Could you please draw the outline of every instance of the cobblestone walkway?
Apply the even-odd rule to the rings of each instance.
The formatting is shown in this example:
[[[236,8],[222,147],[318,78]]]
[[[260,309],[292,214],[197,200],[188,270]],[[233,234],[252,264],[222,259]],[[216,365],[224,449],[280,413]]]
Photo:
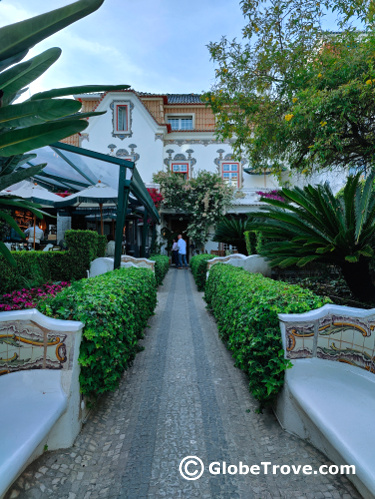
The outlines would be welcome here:
[[[218,336],[214,320],[207,312],[201,294],[197,292],[190,271],[171,269],[158,295],[159,303],[143,343],[145,350],[138,355],[131,369],[125,374],[119,389],[114,393],[102,398],[71,449],[46,453],[29,467],[13,486],[7,497],[30,498],[85,499],[103,498],[124,499],[163,498],[172,499],[183,498],[222,499],[329,498],[360,498],[345,477],[312,475],[308,476],[273,474],[245,475],[210,475],[207,469],[208,464],[214,461],[225,461],[229,464],[245,463],[251,465],[267,461],[273,464],[309,464],[315,469],[328,462],[317,450],[281,430],[271,411],[260,415],[254,412],[257,405],[248,392],[246,377],[233,366],[233,360]],[[179,473],[179,462],[186,456],[198,456],[207,466],[203,476],[197,481],[184,480]]]

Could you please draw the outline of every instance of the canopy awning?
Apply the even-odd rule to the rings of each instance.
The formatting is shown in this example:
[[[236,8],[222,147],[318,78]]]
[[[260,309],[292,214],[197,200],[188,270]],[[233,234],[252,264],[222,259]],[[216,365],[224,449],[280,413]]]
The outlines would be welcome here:
[[[133,162],[116,157],[63,143],[58,142],[31,152],[37,154],[37,163],[48,163],[42,172],[35,177],[41,185],[52,189],[69,190],[77,193],[88,187],[93,186],[101,182],[118,192],[119,184],[119,174],[120,168],[131,169],[133,173],[130,185],[130,191],[141,205],[147,210],[149,218],[155,223],[160,223],[160,218],[152,199]],[[35,160],[28,165],[37,164]]]

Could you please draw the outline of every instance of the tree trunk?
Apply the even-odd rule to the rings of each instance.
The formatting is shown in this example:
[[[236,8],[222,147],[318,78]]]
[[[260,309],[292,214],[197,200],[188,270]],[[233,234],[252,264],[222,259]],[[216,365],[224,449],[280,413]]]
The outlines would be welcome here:
[[[362,301],[370,303],[375,303],[375,287],[370,275],[369,264],[369,260],[360,260],[359,262],[355,263],[344,262],[341,267],[343,275],[350,290],[356,298]]]

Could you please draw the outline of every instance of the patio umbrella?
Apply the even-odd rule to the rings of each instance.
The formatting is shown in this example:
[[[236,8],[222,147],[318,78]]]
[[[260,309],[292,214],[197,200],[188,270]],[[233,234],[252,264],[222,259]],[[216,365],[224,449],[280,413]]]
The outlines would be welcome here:
[[[101,220],[101,234],[103,235],[104,231],[103,220],[103,205],[108,204],[112,205],[117,203],[118,193],[115,189],[99,181],[96,185],[91,186],[81,191],[71,195],[63,199],[60,198],[55,204],[56,207],[79,206],[83,204],[87,206],[99,205]]]
[[[2,195],[6,195],[15,196],[24,199],[26,199],[39,204],[43,206],[54,206],[55,202],[61,200],[61,197],[34,183],[25,180],[20,182],[9,187],[1,192]],[[36,216],[34,215],[34,238],[33,246],[35,251],[35,240],[36,220]]]
[[[26,181],[22,181],[9,187],[1,192],[2,195],[10,195],[19,197],[25,199],[30,200],[41,205],[48,206],[54,206],[55,202],[61,200],[61,197],[34,183]]]

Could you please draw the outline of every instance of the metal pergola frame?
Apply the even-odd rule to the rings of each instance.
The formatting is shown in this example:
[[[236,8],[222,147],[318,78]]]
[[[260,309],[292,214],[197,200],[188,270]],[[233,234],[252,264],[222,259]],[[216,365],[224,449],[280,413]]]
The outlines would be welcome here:
[[[60,142],[56,142],[49,146],[55,153],[86,180],[87,184],[84,182],[79,182],[55,175],[42,172],[35,177],[42,183],[52,185],[58,183],[64,187],[72,188],[79,191],[79,187],[83,188],[96,184],[95,180],[85,173],[70,159],[64,153],[64,151],[119,166],[118,202],[116,220],[115,247],[115,255],[114,268],[119,268],[121,263],[122,238],[124,225],[128,207],[129,195],[131,192],[144,208],[143,219],[144,223],[142,237],[142,256],[145,256],[145,245],[147,237],[148,224],[147,221],[150,218],[154,224],[160,223],[160,218],[152,199],[146,188],[136,167],[134,162]]]

